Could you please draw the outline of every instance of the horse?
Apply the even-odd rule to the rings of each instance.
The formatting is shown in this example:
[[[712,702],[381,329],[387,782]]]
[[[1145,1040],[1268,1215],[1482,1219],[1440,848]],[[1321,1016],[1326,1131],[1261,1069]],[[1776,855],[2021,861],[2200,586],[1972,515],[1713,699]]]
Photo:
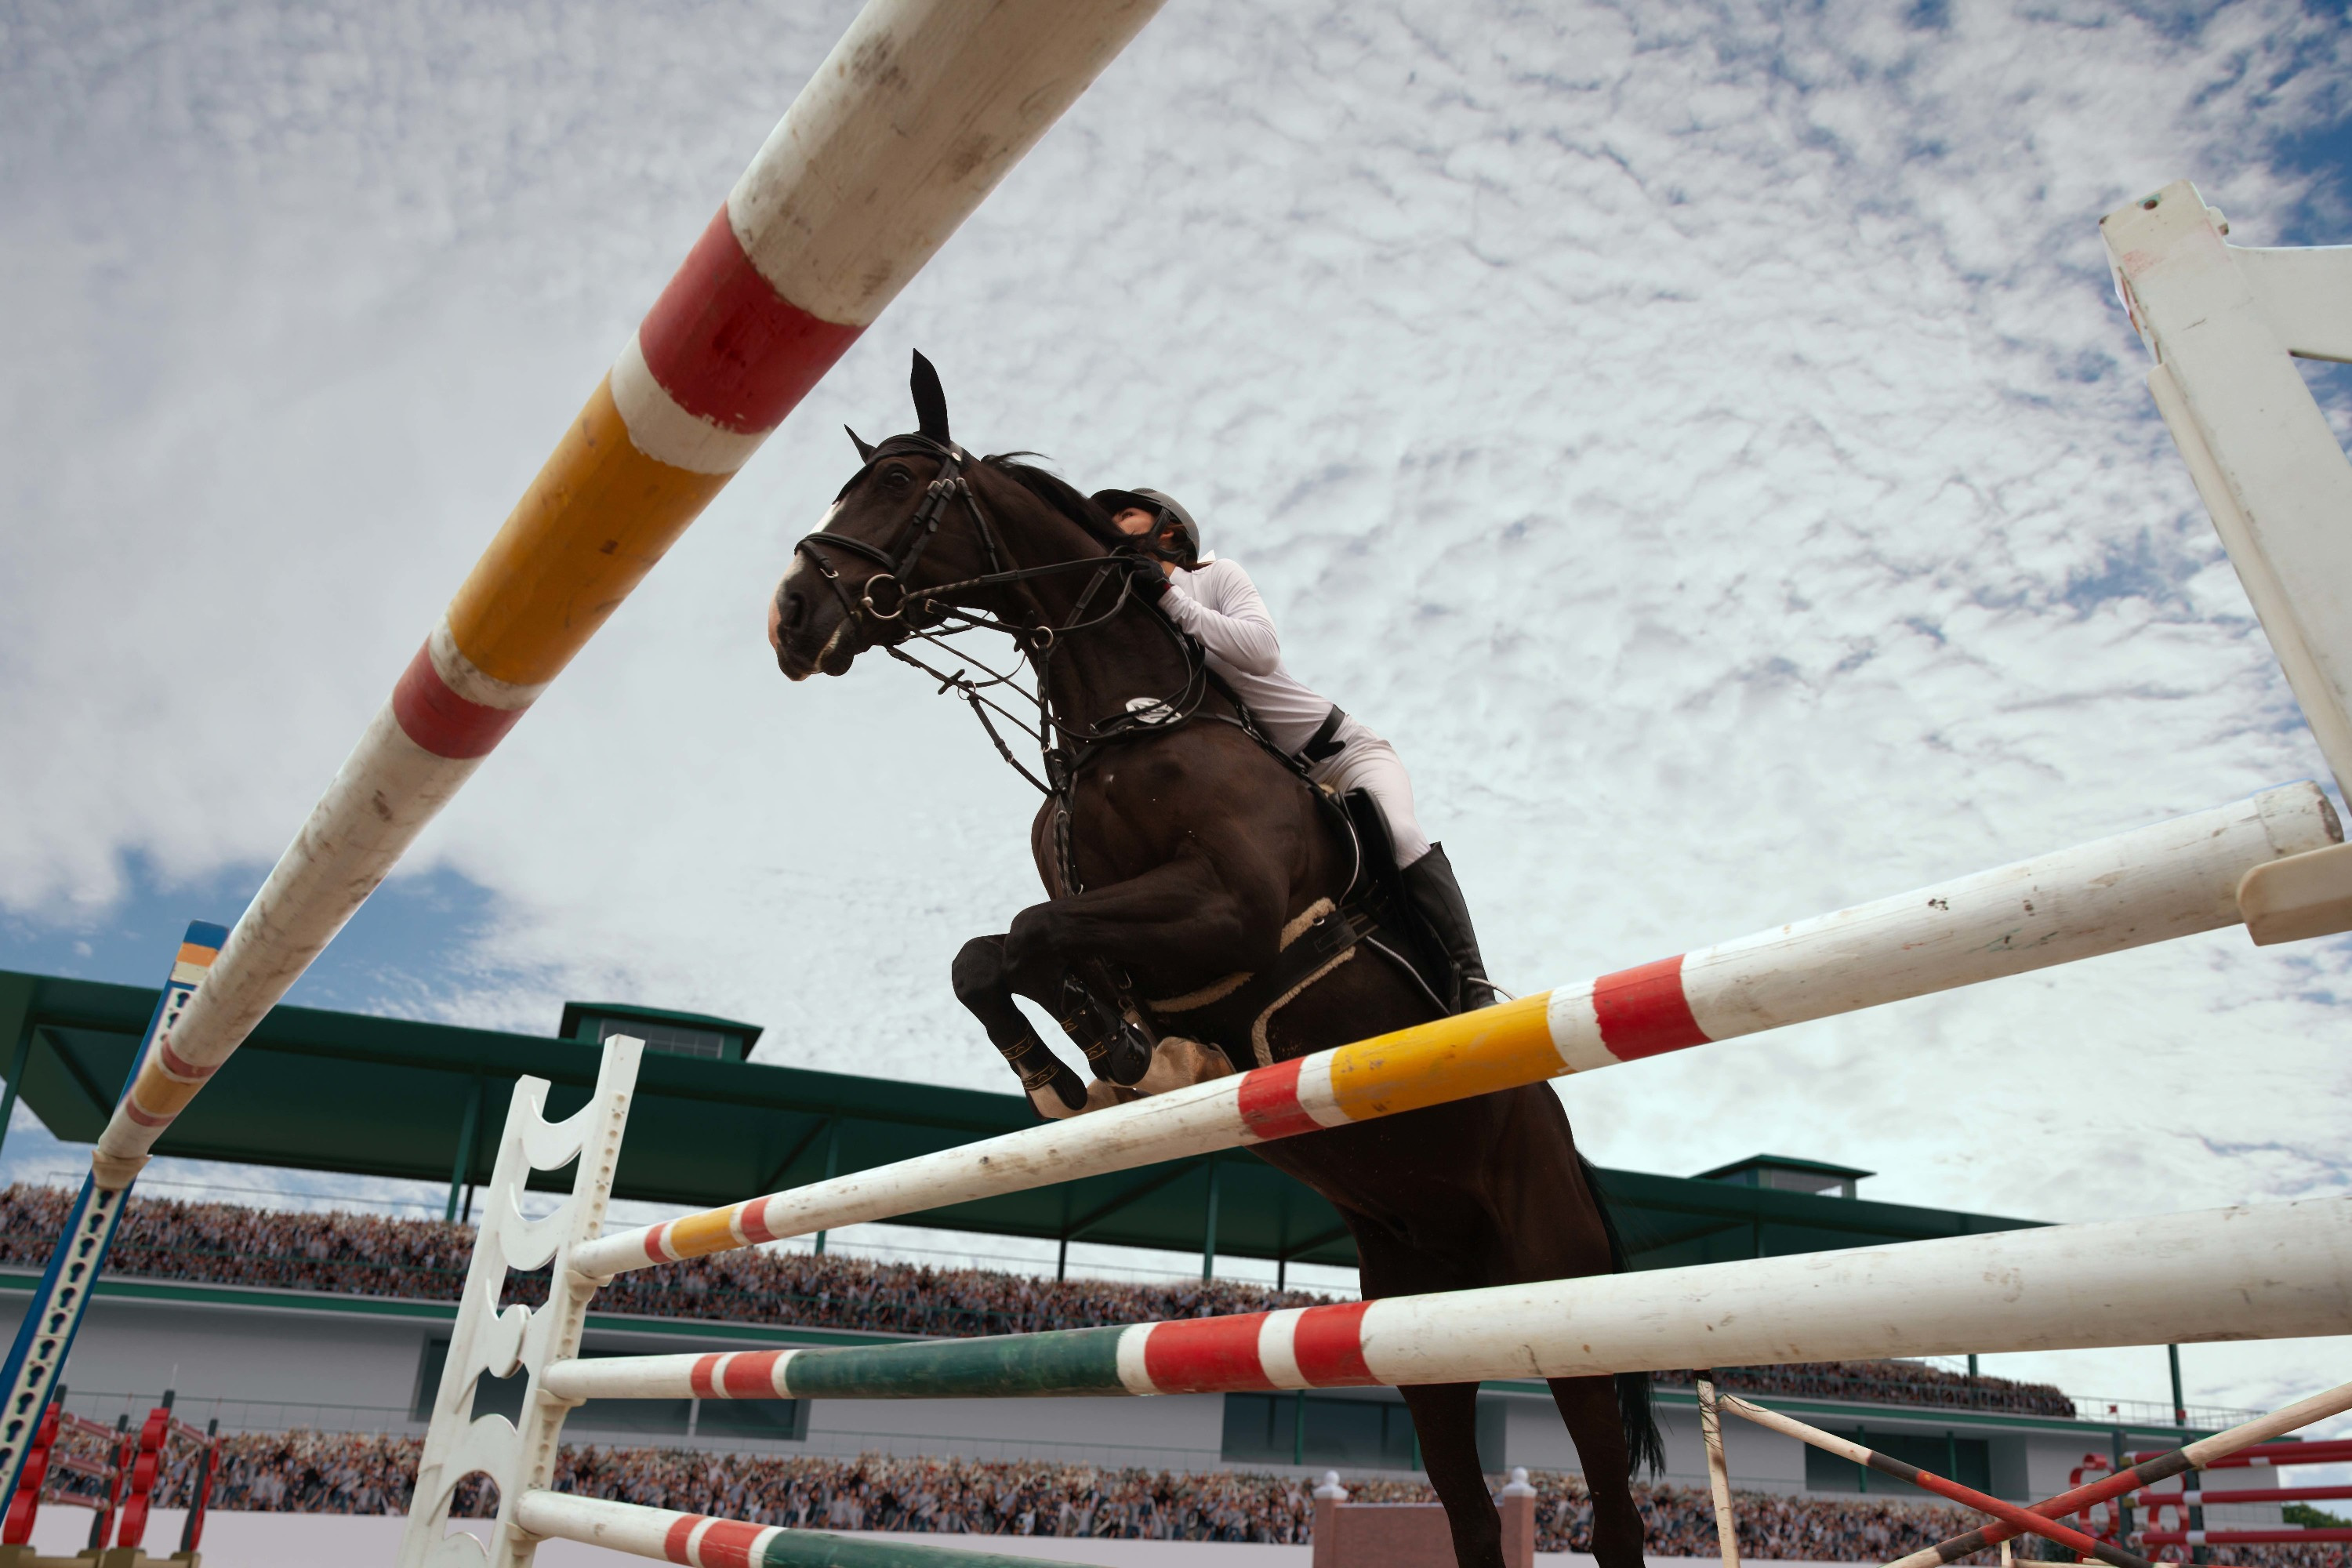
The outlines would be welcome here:
[[[1283,965],[1284,952],[1346,898],[1363,849],[1205,669],[1200,651],[1151,603],[1162,574],[1083,493],[1017,452],[975,459],[952,442],[938,374],[918,353],[912,379],[919,429],[871,446],[850,431],[861,460],[815,532],[800,541],[768,609],[768,639],[786,677],[844,676],[860,655],[950,623],[1010,632],[1029,661],[1045,720],[1047,800],[1032,826],[1032,851],[1048,896],[957,954],[951,981],[1045,1116],[1066,1115],[1203,1077],[1292,1058],[1441,1016],[1441,998],[1393,950],[1361,942],[1317,966],[1263,1013],[1217,1021],[1215,1005]],[[1252,1151],[1334,1204],[1355,1240],[1365,1299],[1597,1275],[1623,1268],[1623,1250],[1555,1092],[1537,1084],[1269,1142]],[[1601,1568],[1640,1568],[1645,1531],[1631,1491],[1636,1464],[1663,1468],[1646,1373],[1549,1379],[1550,1394],[1577,1448],[1593,1504],[1592,1551]],[[1500,1529],[1476,1447],[1475,1383],[1402,1387],[1430,1481],[1444,1504],[1460,1568],[1502,1568]],[[1013,1004],[1017,994],[1059,1012],[1099,1076],[1083,1087]]]

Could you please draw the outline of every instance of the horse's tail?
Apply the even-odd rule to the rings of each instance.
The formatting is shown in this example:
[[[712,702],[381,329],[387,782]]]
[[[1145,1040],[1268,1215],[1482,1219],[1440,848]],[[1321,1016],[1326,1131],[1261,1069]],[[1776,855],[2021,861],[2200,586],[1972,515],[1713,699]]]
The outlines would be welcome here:
[[[1614,1377],[1631,1474],[1638,1478],[1645,1471],[1654,1476],[1664,1471],[1665,1461],[1662,1435],[1656,1422],[1653,1405],[1651,1375],[1647,1373],[1621,1373]],[[1623,1273],[1627,1267],[1627,1251],[1603,1194],[1596,1169],[1580,1152],[1577,1156],[1584,1184],[1591,1196],[1607,1240],[1612,1273]]]

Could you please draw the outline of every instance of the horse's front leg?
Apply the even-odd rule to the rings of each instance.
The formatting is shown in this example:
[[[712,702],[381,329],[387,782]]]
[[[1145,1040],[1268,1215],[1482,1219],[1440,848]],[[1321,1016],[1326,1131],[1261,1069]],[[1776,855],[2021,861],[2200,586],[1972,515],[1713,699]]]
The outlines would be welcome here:
[[[1091,962],[1147,973],[1178,991],[1221,978],[1238,968],[1254,970],[1276,958],[1284,910],[1281,889],[1236,888],[1201,858],[1185,855],[1134,878],[1024,909],[1014,917],[1004,941],[1003,954],[1016,974],[1037,975]]]
[[[972,938],[959,952],[952,966],[952,986],[959,1000],[980,1020],[995,1047],[1015,1072],[1040,1113],[1054,1119],[1076,1113],[1087,1104],[1087,1090],[1074,1072],[1055,1055],[1013,1002],[1016,992],[1045,1000],[1016,984],[1014,966],[1007,961],[1004,935]]]

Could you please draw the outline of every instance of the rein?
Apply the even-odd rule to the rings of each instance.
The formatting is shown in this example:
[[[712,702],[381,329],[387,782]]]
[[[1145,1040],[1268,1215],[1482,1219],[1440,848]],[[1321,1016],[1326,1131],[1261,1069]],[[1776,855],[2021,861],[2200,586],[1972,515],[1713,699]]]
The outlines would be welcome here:
[[[971,710],[1004,761],[1056,805],[1055,849],[1066,889],[1081,889],[1069,837],[1070,809],[1076,778],[1108,746],[1144,735],[1171,732],[1200,715],[1202,707],[1216,683],[1200,648],[1159,606],[1134,593],[1133,563],[1117,553],[1021,567],[963,472],[971,458],[963,447],[919,435],[900,435],[876,447],[842,491],[844,495],[877,463],[896,457],[935,457],[940,467],[888,548],[826,530],[809,534],[796,543],[831,586],[847,616],[865,628],[872,643],[938,681],[940,695],[953,690]],[[1127,710],[1094,725],[1072,721],[1057,712],[1050,694],[1050,663],[1068,637],[1111,623],[1133,605],[1172,641],[1186,667],[1185,681],[1166,698],[1131,698]],[[961,501],[992,570],[981,575],[932,585],[909,585],[909,575],[940,531],[951,502]],[[996,669],[948,639],[976,629],[1010,636],[1034,670],[1034,689],[1023,687],[1013,671]],[[1065,621],[1055,626],[1025,584],[1058,574],[1089,569],[1094,572]],[[965,610],[950,600],[1000,586],[1019,588],[1035,619],[1026,623]],[[1043,779],[1021,763],[990,716],[992,711],[1034,740],[1040,748]],[[879,566],[854,598],[825,552],[841,551]],[[898,646],[909,639],[929,642],[985,676],[936,668]],[[1034,714],[1034,722],[990,695],[999,689],[1023,699]],[[1276,750],[1236,701],[1243,719],[1233,721],[1271,750]],[[1112,577],[1118,586],[1108,607],[1088,615]]]

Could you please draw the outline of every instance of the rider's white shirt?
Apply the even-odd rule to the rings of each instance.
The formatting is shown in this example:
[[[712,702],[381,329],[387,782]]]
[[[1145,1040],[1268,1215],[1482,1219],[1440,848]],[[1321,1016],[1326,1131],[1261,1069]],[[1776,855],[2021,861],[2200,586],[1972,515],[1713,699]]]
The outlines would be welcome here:
[[[1278,747],[1294,753],[1307,743],[1334,705],[1297,679],[1282,663],[1278,632],[1254,583],[1237,563],[1212,556],[1199,571],[1176,571],[1162,603],[1171,618],[1203,645],[1211,668],[1226,680],[1261,721]]]
[[[1239,564],[1212,556],[1199,572],[1175,572],[1162,604],[1176,623],[1201,641],[1210,667],[1227,681],[1265,726],[1276,745],[1295,754],[1310,740],[1334,705],[1297,679],[1282,664],[1278,633],[1254,584]],[[1411,782],[1402,761],[1389,743],[1351,715],[1344,720],[1335,737],[1343,750],[1309,767],[1310,776],[1341,792],[1362,786],[1372,794],[1386,817],[1401,867],[1427,854],[1431,843],[1417,819]]]

